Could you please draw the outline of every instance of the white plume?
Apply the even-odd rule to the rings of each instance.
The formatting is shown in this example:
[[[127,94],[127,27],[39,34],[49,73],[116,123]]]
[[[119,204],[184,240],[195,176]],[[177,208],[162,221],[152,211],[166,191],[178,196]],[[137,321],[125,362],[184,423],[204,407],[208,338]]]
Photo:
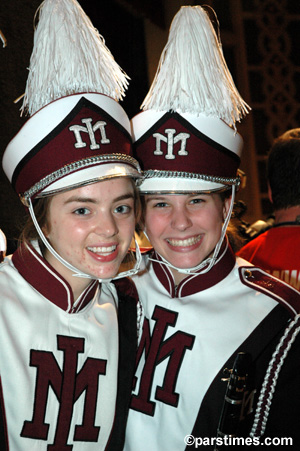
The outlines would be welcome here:
[[[34,46],[30,61],[29,73],[22,108],[22,113],[27,109],[30,115],[52,101],[63,96],[81,92],[95,92],[107,95],[117,100],[123,99],[129,78],[116,62],[106,45],[104,39],[94,27],[90,20],[76,0],[45,0],[38,9],[39,21],[34,36]]]
[[[158,111],[177,111],[181,113],[188,112],[194,114],[203,114],[220,118],[230,126],[235,127],[235,122],[240,120],[251,109],[241,97],[234,83],[224,58],[222,48],[209,18],[204,9],[199,6],[183,6],[176,15],[172,22],[167,43],[162,53],[156,74],[150,89],[141,107],[145,110],[152,109]]]

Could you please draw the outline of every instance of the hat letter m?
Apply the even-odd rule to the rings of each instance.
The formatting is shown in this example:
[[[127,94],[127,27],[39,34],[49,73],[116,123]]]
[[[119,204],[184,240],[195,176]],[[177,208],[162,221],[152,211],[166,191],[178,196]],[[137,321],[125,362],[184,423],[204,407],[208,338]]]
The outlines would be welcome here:
[[[177,142],[181,141],[181,145],[180,149],[178,153],[179,156],[185,156],[189,154],[186,150],[186,146],[187,140],[191,135],[187,133],[180,133],[175,136],[176,130],[174,129],[165,129],[166,137],[160,133],[154,133],[153,136],[156,140],[156,148],[153,155],[163,155],[163,152],[161,150],[161,141],[167,143],[167,153],[165,156],[166,159],[175,159],[174,150],[174,146]]]
[[[81,148],[86,147],[87,143],[83,142],[81,135],[81,132],[87,133],[89,135],[90,143],[90,149],[95,150],[100,148],[100,144],[96,143],[95,131],[99,129],[101,137],[101,144],[109,144],[110,140],[106,136],[106,129],[105,131],[106,122],[102,121],[97,121],[95,125],[92,126],[92,118],[85,118],[80,120],[87,126],[76,125],[70,126],[68,130],[73,131],[76,139],[75,148]]]

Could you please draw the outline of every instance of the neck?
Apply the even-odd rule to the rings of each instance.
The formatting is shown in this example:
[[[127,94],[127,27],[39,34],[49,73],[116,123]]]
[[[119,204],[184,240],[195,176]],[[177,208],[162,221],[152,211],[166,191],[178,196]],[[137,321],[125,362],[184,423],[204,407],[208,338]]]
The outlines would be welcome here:
[[[71,276],[72,278],[73,279],[69,280],[68,281],[71,286],[73,292],[74,302],[75,302],[82,293],[88,286],[91,282],[91,279],[84,279],[79,277],[75,277]]]
[[[275,224],[277,224],[285,222],[295,222],[298,215],[299,217],[300,215],[300,206],[295,206],[285,209],[277,210],[274,212],[275,218]]]
[[[190,274],[183,273],[178,271],[177,269],[170,267],[169,267],[171,272],[172,272],[174,279],[175,285],[179,285],[180,282],[190,275]],[[208,259],[209,257],[213,256],[214,251],[213,253],[212,251],[209,255],[200,262],[199,261],[199,265],[204,261]]]
[[[188,274],[178,272],[177,270],[171,267],[169,268],[172,274],[173,274],[175,285],[179,285],[179,283],[187,277],[188,277]]]

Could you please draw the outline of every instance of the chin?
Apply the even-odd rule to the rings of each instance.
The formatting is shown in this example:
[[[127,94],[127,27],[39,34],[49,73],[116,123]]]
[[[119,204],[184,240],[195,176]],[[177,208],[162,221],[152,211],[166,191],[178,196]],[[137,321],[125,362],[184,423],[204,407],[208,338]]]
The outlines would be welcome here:
[[[175,261],[171,259],[167,259],[172,265],[178,267],[176,268],[184,269],[188,269],[197,266],[202,263],[203,259],[191,260],[184,260],[182,259]]]
[[[96,277],[99,279],[110,279],[114,277],[118,274],[118,271],[107,271],[109,272],[104,272],[100,274],[99,273]]]
[[[91,275],[92,278],[97,279],[110,279],[116,276],[117,275],[119,266],[115,268],[108,270],[110,269],[104,270],[106,269],[100,271],[95,269],[95,271],[88,270],[88,269],[84,271],[86,273],[90,275]]]

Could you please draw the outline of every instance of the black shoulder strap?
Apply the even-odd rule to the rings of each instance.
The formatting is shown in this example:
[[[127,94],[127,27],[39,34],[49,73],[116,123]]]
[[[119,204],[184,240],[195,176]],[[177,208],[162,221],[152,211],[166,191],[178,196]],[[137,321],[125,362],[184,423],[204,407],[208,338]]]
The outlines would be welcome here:
[[[118,309],[119,331],[119,360],[118,383],[118,387],[115,419],[109,442],[106,448],[107,451],[122,451],[125,437],[125,430],[131,397],[133,378],[135,369],[135,365],[137,346],[137,292],[133,283],[130,279],[125,278],[114,281],[118,295]]]

